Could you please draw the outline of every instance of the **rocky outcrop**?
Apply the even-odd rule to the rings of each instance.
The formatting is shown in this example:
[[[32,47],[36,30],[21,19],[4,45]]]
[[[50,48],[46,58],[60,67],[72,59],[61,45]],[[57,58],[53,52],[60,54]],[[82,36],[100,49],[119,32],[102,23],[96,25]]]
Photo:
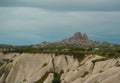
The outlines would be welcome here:
[[[73,35],[74,36],[69,39],[80,40],[88,40],[87,34],[86,33],[82,34],[80,33],[82,32],[77,32]]]
[[[79,39],[83,39],[83,37],[81,33],[82,32],[78,32],[74,34],[72,38],[71,36],[71,39],[75,39],[75,40]]]
[[[94,48],[103,47],[107,47],[107,48],[111,47],[115,47],[120,46],[119,44],[114,44],[106,42],[101,42],[90,40],[89,39],[86,33],[83,33],[83,34],[80,32],[76,32],[72,37],[62,40],[54,42],[49,43],[51,42],[44,42],[39,45],[39,46],[43,47],[48,46],[78,46],[86,48],[91,47],[96,47]]]
[[[0,54],[0,60],[1,64],[0,69],[0,83],[51,83],[54,81],[56,81],[58,83],[119,83],[120,81],[119,76],[120,78],[120,59],[108,59],[104,57],[96,55],[86,55],[84,59],[80,62],[72,56],[66,55],[60,55],[56,56],[53,54],[24,54],[26,53],[20,54],[15,54],[11,53],[13,54],[5,54],[7,55]]]
[[[67,39],[62,40],[57,42],[51,43],[49,43],[49,45],[53,45],[62,46],[68,45],[77,46],[85,46],[83,47],[88,46],[89,46],[89,41],[86,33],[82,34],[81,32],[76,32],[73,36]]]
[[[85,32],[83,35],[83,40],[88,40],[87,34]]]

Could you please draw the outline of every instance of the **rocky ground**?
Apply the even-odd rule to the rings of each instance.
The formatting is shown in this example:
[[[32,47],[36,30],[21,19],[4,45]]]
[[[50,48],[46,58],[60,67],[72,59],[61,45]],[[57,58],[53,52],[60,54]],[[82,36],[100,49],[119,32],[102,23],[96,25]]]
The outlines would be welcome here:
[[[120,58],[114,59],[108,59],[104,57],[96,55],[86,55],[84,59],[81,61],[79,61],[72,56],[66,55],[60,55],[56,56],[53,54],[24,54],[26,53],[20,54],[16,53],[2,54],[1,52],[0,57],[0,83],[56,83],[54,82],[59,83],[120,83]]]

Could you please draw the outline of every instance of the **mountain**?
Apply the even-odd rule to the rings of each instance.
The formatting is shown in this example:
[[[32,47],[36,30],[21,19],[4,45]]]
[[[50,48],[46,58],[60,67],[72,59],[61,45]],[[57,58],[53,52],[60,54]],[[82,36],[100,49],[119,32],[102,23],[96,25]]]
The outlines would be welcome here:
[[[91,47],[89,46],[94,47],[111,47],[118,46],[118,44],[114,44],[106,42],[101,42],[90,40],[89,39],[86,33],[83,33],[83,34],[80,32],[76,32],[72,37],[62,40],[54,42],[44,42],[39,45],[42,46],[76,46],[87,47]]]

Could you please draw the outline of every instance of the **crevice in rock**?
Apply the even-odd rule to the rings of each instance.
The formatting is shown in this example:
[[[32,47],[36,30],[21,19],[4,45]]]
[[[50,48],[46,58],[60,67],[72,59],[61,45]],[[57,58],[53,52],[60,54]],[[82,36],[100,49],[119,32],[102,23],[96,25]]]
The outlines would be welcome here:
[[[68,66],[68,59],[65,55],[65,59]]]
[[[83,78],[90,73],[87,71],[85,71],[83,75],[81,77]]]
[[[54,59],[53,55],[51,55],[52,60],[53,72],[55,72],[55,68]]]

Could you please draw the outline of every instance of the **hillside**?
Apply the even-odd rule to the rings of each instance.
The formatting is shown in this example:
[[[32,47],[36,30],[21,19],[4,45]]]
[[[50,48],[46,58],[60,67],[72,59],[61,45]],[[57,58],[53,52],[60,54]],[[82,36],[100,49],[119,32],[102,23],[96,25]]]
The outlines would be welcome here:
[[[10,53],[45,53],[50,54],[52,53],[57,54],[70,55],[74,55],[74,57],[79,57],[79,55],[84,55],[88,54],[86,55],[94,54],[101,55],[107,57],[120,57],[120,46],[119,44],[115,44],[106,42],[99,42],[92,40],[89,39],[86,33],[76,32],[72,37],[64,39],[59,41],[53,42],[43,42],[39,44],[35,45],[21,46],[17,46],[7,45],[1,44],[0,47],[0,52],[5,53],[3,54]]]
[[[79,60],[75,58],[72,57],[74,56],[64,55],[60,55],[56,56],[53,54],[42,54],[36,53],[38,54],[34,54],[22,53],[24,54],[13,53],[5,54],[5,55],[1,53],[0,56],[0,65],[1,63],[0,70],[0,83],[119,83],[120,81],[119,76],[120,78],[120,58],[114,59],[108,59],[104,57],[96,55],[85,55],[83,58],[82,56],[79,58],[82,58],[81,61],[77,61]]]
[[[112,48],[119,46],[120,48],[120,45],[119,44],[115,44],[107,42],[103,41],[105,42],[94,41],[96,40],[90,40],[87,35],[88,34],[84,33],[83,34],[80,32],[76,32],[72,37],[64,39],[59,41],[53,42],[46,42],[46,41],[39,44],[39,46],[45,47],[46,46],[75,46],[79,47],[77,46],[86,48],[89,47],[95,47],[93,48],[97,47],[97,48],[101,47],[105,47],[109,48],[114,47]]]

